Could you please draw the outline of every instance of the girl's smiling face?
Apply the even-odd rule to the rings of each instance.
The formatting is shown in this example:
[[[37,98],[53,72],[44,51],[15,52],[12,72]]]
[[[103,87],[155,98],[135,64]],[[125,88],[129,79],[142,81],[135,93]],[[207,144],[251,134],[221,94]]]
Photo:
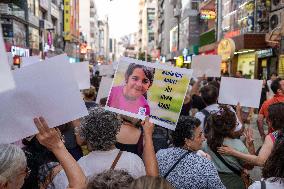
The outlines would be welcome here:
[[[146,76],[142,68],[135,68],[133,71],[133,72],[128,78],[126,82],[125,91],[126,95],[135,99],[146,93],[150,86],[151,86],[151,82],[150,81]]]

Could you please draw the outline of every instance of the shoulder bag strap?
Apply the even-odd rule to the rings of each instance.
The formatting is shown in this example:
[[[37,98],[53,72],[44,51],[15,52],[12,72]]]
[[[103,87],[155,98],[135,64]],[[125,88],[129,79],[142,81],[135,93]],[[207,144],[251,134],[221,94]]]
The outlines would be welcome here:
[[[224,165],[228,167],[226,168],[228,168],[233,172],[239,176],[241,176],[241,172],[242,171],[238,170],[226,162],[224,158],[216,151],[213,151],[217,157],[221,160]]]
[[[190,153],[190,151],[188,151],[184,153],[178,160],[167,172],[163,177],[166,179],[167,177],[177,165],[184,157]]]
[[[261,182],[261,189],[266,189],[266,185],[265,181],[261,180],[263,181],[259,181]]]
[[[113,170],[116,166],[121,156],[123,151],[119,151],[119,152],[113,162],[110,169],[112,169]]]

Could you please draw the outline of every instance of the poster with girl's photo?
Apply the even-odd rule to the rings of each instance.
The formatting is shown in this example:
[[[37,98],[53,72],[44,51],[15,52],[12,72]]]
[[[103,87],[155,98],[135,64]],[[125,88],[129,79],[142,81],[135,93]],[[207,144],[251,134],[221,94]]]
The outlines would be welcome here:
[[[179,117],[182,106],[192,73],[192,70],[180,68],[171,67],[161,64],[144,62],[134,59],[122,57],[119,62],[114,77],[111,89],[108,97],[107,104],[105,108],[111,111],[137,118],[142,119],[146,116],[150,116],[150,121],[158,125],[174,130]]]

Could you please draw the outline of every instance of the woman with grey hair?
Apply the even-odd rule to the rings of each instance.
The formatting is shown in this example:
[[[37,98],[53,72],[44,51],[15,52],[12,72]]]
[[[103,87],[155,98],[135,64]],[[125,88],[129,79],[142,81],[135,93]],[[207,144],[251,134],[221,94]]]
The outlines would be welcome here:
[[[147,101],[147,92],[152,85],[154,77],[154,69],[139,64],[131,63],[128,67],[125,73],[125,84],[120,86],[116,86],[112,87],[108,100],[107,105],[111,107],[137,114],[142,115],[150,115],[150,107]]]
[[[29,168],[28,170],[25,154],[22,149],[17,146],[10,144],[1,144],[0,147],[0,188],[3,189],[20,189],[24,183],[24,181],[25,177],[29,175]]]
[[[81,125],[81,127],[78,127],[77,132],[85,141],[88,147],[91,152],[87,155],[81,158],[78,162],[87,177],[93,176],[102,172],[109,169],[122,169],[127,171],[135,178],[146,175],[145,167],[141,159],[136,155],[132,153],[123,151],[123,152],[115,148],[116,136],[121,126],[121,122],[118,117],[116,113],[111,112],[99,107],[90,110],[89,115],[83,118]],[[65,189],[67,185],[67,179],[65,173],[62,171],[54,178],[53,183],[56,189]]]

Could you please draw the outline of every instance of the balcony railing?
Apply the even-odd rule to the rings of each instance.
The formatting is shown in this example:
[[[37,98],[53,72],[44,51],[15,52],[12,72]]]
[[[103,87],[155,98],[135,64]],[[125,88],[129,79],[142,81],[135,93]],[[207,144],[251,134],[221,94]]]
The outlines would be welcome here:
[[[25,15],[25,13],[23,9],[12,3],[0,3],[0,13],[3,14],[15,16],[15,17],[20,18],[24,20],[26,20]]]

